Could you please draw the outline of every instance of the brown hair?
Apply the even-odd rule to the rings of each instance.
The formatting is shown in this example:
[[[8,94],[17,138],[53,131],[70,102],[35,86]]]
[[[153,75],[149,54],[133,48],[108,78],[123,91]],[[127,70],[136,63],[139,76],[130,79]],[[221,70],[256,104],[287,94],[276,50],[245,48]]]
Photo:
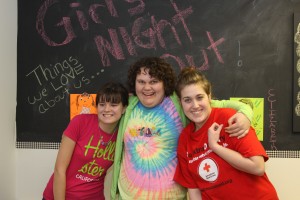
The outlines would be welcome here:
[[[149,70],[149,74],[150,76],[158,79],[158,80],[163,82],[165,93],[166,96],[170,96],[174,91],[175,90],[176,76],[175,72],[171,65],[164,60],[164,59],[157,57],[145,57],[137,61],[129,68],[128,73],[128,80],[129,92],[133,93],[136,96],[135,85],[137,75],[141,73],[141,68],[144,67]]]
[[[211,84],[206,78],[204,74],[203,74],[198,70],[194,67],[190,66],[183,68],[178,76],[178,80],[176,86],[176,93],[180,99],[181,97],[181,91],[185,86],[195,84],[201,84],[203,88],[207,95],[211,95],[212,93]]]
[[[98,105],[98,103],[103,102],[119,103],[121,102],[123,106],[127,106],[128,104],[128,97],[129,99],[128,91],[121,83],[115,82],[109,82],[105,84],[98,90],[96,98],[96,105]]]

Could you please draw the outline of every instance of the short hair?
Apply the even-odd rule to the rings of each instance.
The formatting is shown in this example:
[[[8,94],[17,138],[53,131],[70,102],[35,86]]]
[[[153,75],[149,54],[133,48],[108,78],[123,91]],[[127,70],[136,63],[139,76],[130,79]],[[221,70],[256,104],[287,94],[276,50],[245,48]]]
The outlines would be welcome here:
[[[189,66],[182,69],[178,76],[178,80],[176,86],[176,93],[180,99],[181,97],[181,92],[184,87],[189,85],[196,84],[201,84],[203,88],[207,95],[211,95],[212,93],[212,88],[211,84],[206,78],[204,74],[203,74],[193,66]]]
[[[164,60],[164,59],[157,57],[144,57],[135,62],[129,69],[128,72],[128,82],[129,92],[134,93],[132,94],[136,95],[135,87],[137,75],[141,73],[141,68],[144,67],[149,70],[149,74],[150,76],[158,79],[158,80],[163,82],[164,90],[166,96],[171,96],[175,89],[176,79],[176,75],[174,70],[171,65]]]
[[[121,102],[123,106],[127,106],[128,104],[128,100],[129,96],[128,91],[121,83],[115,82],[106,82],[98,91],[96,97],[96,105],[98,105],[98,103],[103,102],[119,103]]]

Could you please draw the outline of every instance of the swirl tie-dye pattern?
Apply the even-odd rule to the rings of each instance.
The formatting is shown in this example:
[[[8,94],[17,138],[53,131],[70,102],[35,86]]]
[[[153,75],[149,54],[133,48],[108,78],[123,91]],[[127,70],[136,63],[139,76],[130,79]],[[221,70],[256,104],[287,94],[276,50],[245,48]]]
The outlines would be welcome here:
[[[124,137],[125,150],[123,156],[123,161],[121,167],[120,176],[118,184],[122,199],[182,199],[185,195],[185,190],[179,185],[174,182],[173,179],[177,163],[176,153],[179,135],[182,129],[182,123],[174,105],[170,99],[171,98],[165,98],[163,102],[154,108],[146,108],[140,103],[136,106],[131,115],[128,124]]]

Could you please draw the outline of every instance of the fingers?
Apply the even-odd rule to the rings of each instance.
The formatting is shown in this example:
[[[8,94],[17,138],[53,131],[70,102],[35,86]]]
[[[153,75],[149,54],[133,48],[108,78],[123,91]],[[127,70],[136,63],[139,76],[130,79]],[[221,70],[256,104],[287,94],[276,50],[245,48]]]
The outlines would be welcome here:
[[[234,131],[231,133],[229,133],[229,137],[238,137],[239,139],[239,136],[243,135],[245,132],[245,130],[237,130],[239,131]]]
[[[234,115],[231,117],[230,118],[228,121],[229,126],[233,124],[234,124],[234,123],[236,120],[235,115]]]
[[[215,129],[215,130],[220,132],[223,126],[223,124],[219,124],[221,125],[218,125],[217,129]]]
[[[218,124],[217,123],[214,123],[212,124],[212,128],[215,132],[218,128]]]
[[[246,136],[250,127],[250,121],[244,115],[240,113],[237,113],[231,117],[228,121],[229,126],[227,127],[225,127],[225,132],[227,132],[230,136],[231,137],[244,138],[242,137]]]
[[[223,125],[224,124],[219,124],[215,122],[214,122],[209,129],[210,129],[214,131],[218,131],[222,129]]]
[[[237,137],[237,139],[240,139],[244,137],[248,134],[249,129],[247,130],[241,130],[235,133],[230,134],[229,137]]]
[[[220,130],[222,128],[223,124],[220,125],[216,123],[214,123],[213,126],[212,126],[214,131]]]
[[[217,129],[218,124],[215,122],[213,122],[213,123],[210,127],[209,129],[213,130]]]
[[[227,127],[225,127],[225,132],[229,133],[230,134],[238,132],[244,130],[242,129],[241,129],[239,125],[235,123],[235,124],[230,125]]]
[[[236,138],[240,139],[244,137],[248,134],[249,129],[245,131],[243,132],[245,133],[243,133],[239,136]]]

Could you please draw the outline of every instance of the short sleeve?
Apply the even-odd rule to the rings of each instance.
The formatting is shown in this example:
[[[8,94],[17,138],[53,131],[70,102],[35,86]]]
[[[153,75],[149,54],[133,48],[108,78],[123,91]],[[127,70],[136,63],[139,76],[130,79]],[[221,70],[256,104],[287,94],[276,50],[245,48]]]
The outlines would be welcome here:
[[[73,117],[71,121],[69,123],[66,129],[65,129],[63,134],[68,137],[74,141],[78,141],[78,140],[80,136],[80,124],[82,121],[84,117],[84,115],[78,115],[74,117]]]
[[[255,130],[251,127],[250,128],[248,134],[244,137],[240,139],[235,138],[231,138],[234,143],[236,151],[238,151],[244,157],[248,158],[254,156],[263,156],[265,161],[269,160],[268,159],[268,157],[264,148],[260,141],[257,138]]]

